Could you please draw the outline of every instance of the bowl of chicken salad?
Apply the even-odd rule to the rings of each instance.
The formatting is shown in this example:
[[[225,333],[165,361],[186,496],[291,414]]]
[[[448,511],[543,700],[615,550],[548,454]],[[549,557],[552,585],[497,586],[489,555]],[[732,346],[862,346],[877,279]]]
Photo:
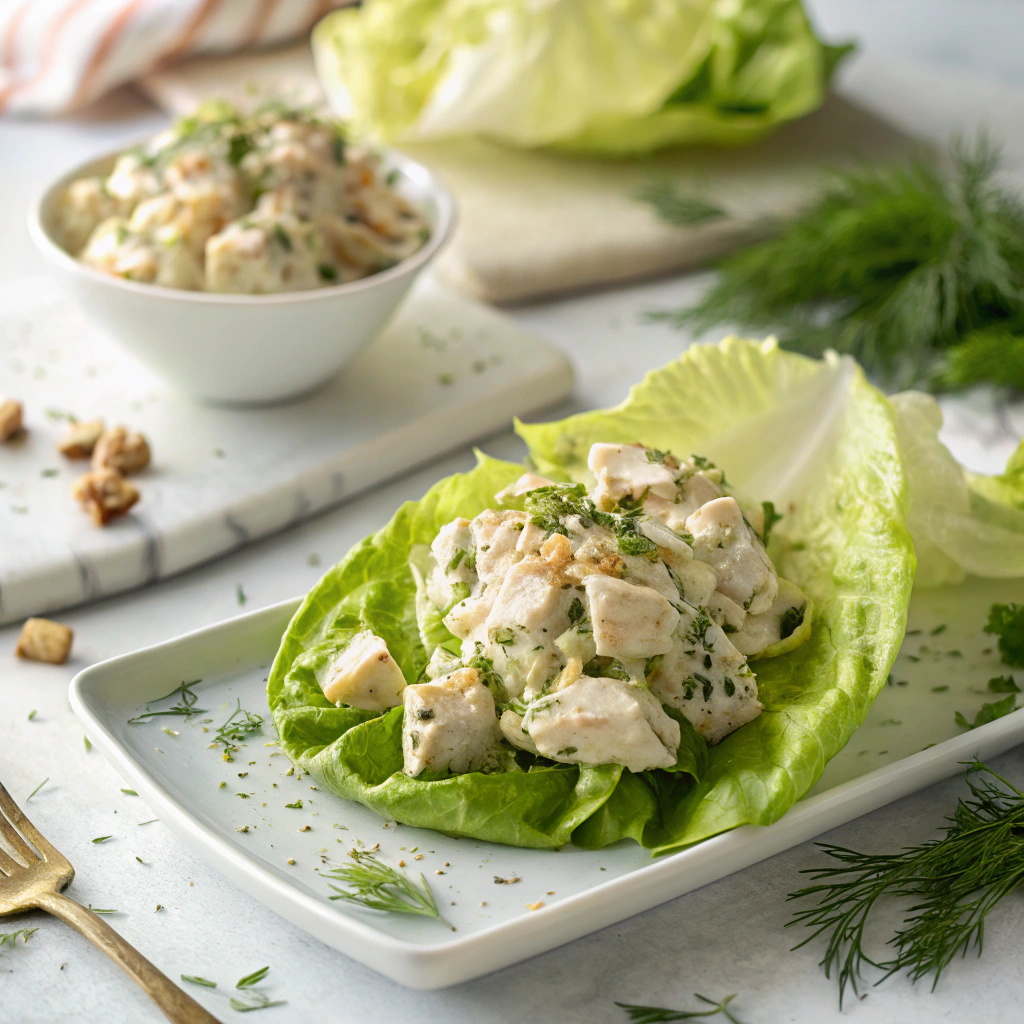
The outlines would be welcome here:
[[[283,400],[309,391],[331,378],[371,339],[446,241],[453,227],[454,207],[448,191],[424,166],[398,153],[375,151],[347,143],[342,126],[307,111],[272,102],[246,114],[223,102],[208,102],[149,141],[73,169],[45,191],[29,214],[30,233],[90,315],[127,349],[181,389],[211,401],[253,403]]]
[[[627,839],[664,853],[744,823],[769,824],[805,793],[864,718],[899,648],[914,571],[893,422],[886,402],[852,362],[832,357],[819,361],[784,352],[775,344],[729,339],[719,345],[692,347],[678,362],[649,375],[620,407],[550,424],[517,425],[530,453],[525,467],[480,456],[476,469],[442,481],[348,553],[314,588],[287,630],[268,680],[268,698],[284,751],[326,787],[397,822],[526,848],[601,847]]]

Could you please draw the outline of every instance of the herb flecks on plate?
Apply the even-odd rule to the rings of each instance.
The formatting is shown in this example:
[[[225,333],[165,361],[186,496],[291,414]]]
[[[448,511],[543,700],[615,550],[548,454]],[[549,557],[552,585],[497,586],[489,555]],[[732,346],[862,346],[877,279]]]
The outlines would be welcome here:
[[[943,971],[955,957],[976,948],[980,956],[986,915],[1024,880],[1024,792],[980,762],[970,762],[966,776],[970,797],[961,798],[943,836],[893,854],[866,854],[830,844],[817,844],[841,866],[805,869],[816,884],[792,893],[788,899],[817,898],[817,905],[797,912],[789,925],[802,924],[814,930],[795,949],[824,934],[828,942],[821,963],[827,977],[837,974],[841,1006],[848,986],[857,995],[865,964],[879,968],[882,979],[905,970],[913,983],[931,975],[933,990]],[[896,897],[912,901],[901,926],[887,944],[894,954],[888,959],[876,959],[865,950],[865,929],[873,909],[883,897]]]
[[[259,715],[241,708],[240,699],[236,703],[236,708],[229,717],[226,722],[217,729],[214,740],[209,746],[214,747],[218,745],[223,747],[223,759],[228,762],[233,760],[232,754],[238,752],[239,746],[248,736],[261,730],[264,719]]]

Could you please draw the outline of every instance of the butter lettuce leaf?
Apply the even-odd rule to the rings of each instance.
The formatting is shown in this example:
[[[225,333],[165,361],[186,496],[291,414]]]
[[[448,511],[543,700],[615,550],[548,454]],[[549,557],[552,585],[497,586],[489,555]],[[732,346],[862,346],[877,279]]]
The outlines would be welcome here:
[[[315,27],[312,43],[319,77],[336,111],[361,133],[385,140],[419,142],[478,134],[517,147],[555,146],[573,151],[623,156],[681,143],[736,143],[754,140],[779,123],[808,113],[821,103],[828,78],[845,47],[827,47],[816,38],[800,0],[618,0],[612,3],[585,3],[569,0],[367,0],[364,4],[331,13]]]
[[[521,473],[523,467],[486,458],[472,471],[440,481],[420,501],[406,503],[384,528],[359,544],[317,584],[292,620],[270,674],[267,695],[284,751],[331,790],[408,824],[515,845],[552,848],[568,841],[594,849],[627,837],[661,853],[743,824],[769,824],[807,792],[862,720],[885,680],[902,638],[915,558],[905,522],[907,500],[892,407],[850,360],[833,357],[820,361],[781,351],[776,344],[729,339],[717,346],[694,346],[678,361],[649,375],[621,406],[552,423],[518,427],[538,468],[559,478],[586,481],[586,454],[592,441],[637,441],[682,455],[697,453],[720,463],[737,495],[771,500],[786,513],[772,535],[771,552],[780,572],[807,592],[816,609],[809,640],[797,649],[755,666],[764,713],[710,750],[689,726],[684,727],[675,770],[633,774],[617,766],[579,767],[510,756],[504,770],[432,779],[410,778],[402,773],[401,709],[381,714],[331,706],[320,690],[316,672],[356,629],[369,628],[384,638],[410,685],[420,678],[433,645],[447,640],[443,625],[424,615],[413,570],[440,525],[494,506],[494,494]]]

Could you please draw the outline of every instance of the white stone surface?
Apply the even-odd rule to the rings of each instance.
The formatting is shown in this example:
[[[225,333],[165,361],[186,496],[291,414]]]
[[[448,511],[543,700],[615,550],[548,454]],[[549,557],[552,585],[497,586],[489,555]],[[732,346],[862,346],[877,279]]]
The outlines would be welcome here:
[[[895,977],[838,1013],[835,986],[815,966],[820,946],[793,953],[786,895],[801,883],[798,872],[817,858],[809,844],[544,956],[458,988],[426,994],[404,990],[341,956],[292,927],[211,872],[157,824],[135,826],[150,817],[139,800],[120,794],[121,781],[96,753],[88,754],[66,700],[67,681],[82,666],[217,620],[237,612],[236,585],[242,583],[251,608],[306,590],[322,570],[306,562],[315,551],[324,565],[389,516],[399,501],[417,496],[441,475],[471,465],[469,452],[459,453],[278,536],[180,577],[64,615],[78,634],[72,663],[57,668],[13,661],[14,627],[0,630],[0,777],[21,800],[46,776],[51,780],[26,809],[74,863],[79,874],[69,893],[84,902],[123,910],[112,923],[169,974],[197,973],[227,984],[268,963],[268,992],[289,1002],[257,1021],[416,1021],[442,1024],[486,1024],[513,1019],[617,1024],[626,1018],[613,1001],[693,1008],[692,992],[718,997],[736,991],[735,1015],[748,1024],[858,1020],[875,1024],[1015,1020],[1023,974],[1019,953],[1024,904],[1016,895],[1008,898],[986,927],[984,957],[954,961],[935,993]],[[702,281],[695,279],[666,282],[521,310],[519,320],[546,335],[576,361],[579,381],[573,408],[613,403],[648,369],[677,355],[681,338],[660,326],[639,326],[642,312],[684,300]],[[11,1024],[69,1024],[96,1020],[132,1024],[164,1019],[139,991],[83,940],[51,919],[35,917],[0,925],[41,927],[27,946],[0,953],[0,1019]],[[36,183],[62,166],[157,129],[160,120],[124,94],[73,120],[38,124],[0,123],[0,212],[6,230],[0,245],[0,274],[7,278],[40,269],[21,226],[22,212]],[[830,842],[890,851],[930,836],[964,787],[954,779],[832,832]],[[982,417],[988,426],[975,436],[946,435],[975,468],[993,471],[1013,447],[1015,426]],[[1018,783],[1024,775],[1024,753],[1017,750],[996,763]],[[968,20],[966,4],[951,41],[960,29],[998,36],[998,25]],[[515,457],[522,449],[507,436],[486,446],[493,454]],[[1000,90],[992,88],[993,105],[980,114],[997,129]],[[111,832],[130,837],[94,847],[91,838]],[[926,3],[913,3],[918,19],[928,20]],[[234,1013],[208,998],[225,1021]]]

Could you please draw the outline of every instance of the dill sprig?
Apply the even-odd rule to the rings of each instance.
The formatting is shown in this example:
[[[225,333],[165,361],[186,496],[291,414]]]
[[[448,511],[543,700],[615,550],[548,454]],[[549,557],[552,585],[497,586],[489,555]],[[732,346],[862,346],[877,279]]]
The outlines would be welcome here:
[[[633,193],[636,199],[649,205],[660,219],[669,224],[683,226],[694,226],[723,219],[728,216],[727,212],[720,206],[702,197],[686,193],[675,183],[669,180],[661,180],[644,184]]]
[[[728,1009],[729,1004],[736,998],[735,994],[727,995],[720,1003],[696,993],[694,997],[712,1008],[705,1010],[679,1011],[655,1007],[617,1003],[616,1005],[625,1010],[629,1020],[637,1024],[667,1024],[671,1022],[711,1017],[721,1014],[732,1024],[742,1024]]]
[[[19,937],[24,945],[33,934],[38,931],[38,928],[24,928],[11,933],[0,933],[0,949],[7,945],[14,949]]]
[[[913,982],[932,975],[932,989],[957,953],[964,957],[972,947],[982,952],[985,918],[994,906],[1024,880],[1024,793],[979,761],[968,762],[966,780],[971,796],[961,799],[942,836],[894,854],[867,854],[828,844],[817,844],[842,866],[805,869],[819,883],[790,894],[789,900],[817,896],[817,906],[798,911],[789,925],[802,924],[814,930],[796,949],[824,933],[829,937],[821,963],[827,978],[836,972],[841,1004],[848,985],[856,995],[866,964],[883,972],[876,984],[893,974],[905,970]],[[888,942],[893,956],[875,960],[864,948],[865,928],[872,910],[883,897],[896,897],[912,900],[902,925]]]
[[[223,747],[223,759],[230,761],[234,759],[230,756],[239,750],[239,744],[243,742],[247,736],[260,730],[264,721],[263,717],[241,708],[240,698],[236,702],[236,708],[225,722],[216,731],[211,747],[219,745]]]
[[[443,921],[425,877],[421,872],[419,885],[407,875],[386,864],[371,852],[354,849],[347,854],[354,862],[320,873],[352,887],[348,890],[329,884],[338,895],[330,896],[330,900],[345,900],[376,910],[432,917]]]
[[[166,716],[176,716],[188,718],[200,714],[205,713],[205,709],[195,707],[198,698],[191,688],[202,681],[197,679],[190,682],[183,682],[168,694],[162,697],[146,703],[147,708],[180,695],[180,703],[160,711],[147,711],[128,720],[128,724],[139,724],[155,717]]]
[[[775,330],[787,347],[815,355],[829,348],[854,355],[869,371],[891,386],[964,387],[984,380],[1024,389],[1024,202],[998,182],[999,150],[982,137],[974,145],[954,141],[947,172],[921,156],[895,166],[863,168],[831,174],[818,198],[790,222],[761,225],[774,235],[722,260],[719,279],[692,308],[652,315],[700,333],[722,322],[756,330]]]

